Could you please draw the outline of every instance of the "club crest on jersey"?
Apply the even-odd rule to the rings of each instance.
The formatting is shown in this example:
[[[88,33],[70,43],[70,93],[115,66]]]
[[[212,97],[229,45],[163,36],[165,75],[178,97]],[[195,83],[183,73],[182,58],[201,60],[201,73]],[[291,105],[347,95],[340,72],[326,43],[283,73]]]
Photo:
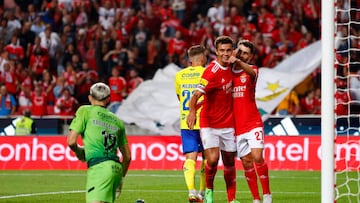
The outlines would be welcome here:
[[[246,76],[240,76],[240,81],[243,83],[245,83],[247,80]]]

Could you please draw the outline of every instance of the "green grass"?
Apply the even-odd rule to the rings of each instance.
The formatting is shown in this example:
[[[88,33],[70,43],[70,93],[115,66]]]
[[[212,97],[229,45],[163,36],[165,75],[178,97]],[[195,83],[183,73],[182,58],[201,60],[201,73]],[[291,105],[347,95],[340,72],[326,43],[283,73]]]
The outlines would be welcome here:
[[[85,195],[84,191],[85,185],[86,171],[9,171],[0,171],[0,202],[16,203],[37,203],[41,202],[58,203],[70,203],[85,202]],[[132,203],[139,198],[143,199],[148,203],[187,203],[187,193],[182,171],[146,171],[130,170],[125,181],[122,196],[115,202]],[[278,203],[317,203],[321,202],[320,172],[306,171],[270,171],[270,178],[271,190],[273,194],[273,202]],[[245,203],[253,202],[242,171],[238,171],[237,176],[237,198],[240,202]],[[220,169],[215,180],[215,194],[214,192],[215,203],[226,203],[226,195],[224,181]],[[336,202],[359,202],[357,197],[350,199],[345,198]],[[351,183],[350,188],[358,191],[358,182]],[[358,173],[351,173],[351,176],[356,177]]]

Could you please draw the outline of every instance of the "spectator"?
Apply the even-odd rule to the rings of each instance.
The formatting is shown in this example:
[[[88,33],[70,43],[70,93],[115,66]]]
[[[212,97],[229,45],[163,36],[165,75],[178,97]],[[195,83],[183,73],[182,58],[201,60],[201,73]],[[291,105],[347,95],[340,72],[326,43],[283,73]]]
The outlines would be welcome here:
[[[98,11],[99,17],[99,23],[105,30],[109,29],[109,27],[113,25],[114,21],[115,14],[115,10],[113,4],[115,2],[108,0],[104,0]]]
[[[18,97],[18,104],[19,108],[24,109],[22,108],[26,107],[30,108],[32,106],[31,91],[30,87],[24,84],[21,85],[21,90]]]
[[[109,79],[108,82],[110,89],[110,103],[109,107],[108,107],[111,112],[115,113],[117,109],[121,104],[125,96],[126,98],[127,94],[127,86],[126,81],[120,74],[118,67],[114,66],[112,69],[112,75]]]
[[[24,58],[25,54],[23,47],[21,46],[20,45],[18,38],[16,35],[13,35],[11,39],[11,43],[5,46],[4,50],[8,52],[9,54],[9,59],[15,62],[15,63],[22,62],[23,58]]]
[[[52,32],[51,27],[52,26],[48,24],[43,32],[39,33],[39,36],[41,40],[41,46],[46,48],[48,50],[50,58],[55,58],[56,56],[57,49],[59,45],[60,39],[59,35],[55,32]]]
[[[17,31],[21,29],[22,25],[19,19],[17,19],[15,15],[13,10],[10,10],[5,12],[5,16],[7,19],[6,33],[4,41],[6,45],[7,44],[11,42],[11,38],[15,35]]]
[[[350,75],[350,79],[349,83],[350,87],[350,91],[351,99],[354,100],[355,100],[360,103],[360,70],[359,70],[354,74]]]
[[[10,62],[8,51],[4,50],[1,52],[0,61],[0,73],[3,77],[4,73],[4,66],[5,64]]]
[[[14,114],[16,110],[16,107],[17,103],[15,98],[13,94],[8,93],[6,85],[1,85],[0,88],[0,99],[1,105],[0,112],[0,116],[8,116]]]
[[[24,23],[22,27],[18,37],[19,39],[19,43],[22,47],[25,53],[27,53],[27,52],[30,47],[33,42],[34,44],[35,36],[36,38],[36,33],[30,30],[31,26],[31,22],[24,22]]]
[[[129,41],[130,45],[138,50],[138,56],[141,60],[143,65],[144,64],[146,63],[147,55],[147,46],[148,42],[151,38],[151,34],[148,28],[146,27],[143,19],[139,19],[136,26],[133,30],[130,36]]]
[[[51,30],[51,26],[49,23],[46,27],[45,31],[41,32],[39,35],[39,36],[41,39],[41,46],[46,48],[48,50],[50,63],[50,72],[56,74],[57,68],[57,53],[60,47],[60,39],[59,35]]]
[[[13,63],[8,63],[4,64],[4,73],[2,74],[3,78],[3,82],[5,85],[7,89],[8,90],[6,91],[15,96],[17,94],[18,86],[18,81],[14,70],[15,68]]]
[[[351,74],[349,83],[350,87],[351,104],[351,113],[359,114],[360,112],[360,70],[358,70],[355,74]]]
[[[120,40],[117,40],[115,43],[115,48],[106,53],[104,57],[103,56],[103,60],[106,65],[105,67],[107,75],[113,74],[112,73],[112,69],[115,65],[119,70],[120,71],[124,71],[125,73],[125,67],[126,69],[129,58],[129,50],[122,46],[122,44]]]
[[[45,70],[49,70],[50,65],[49,58],[46,51],[43,50],[40,46],[36,46],[31,55],[30,54],[29,68],[30,68],[32,73],[35,77],[35,80],[42,80],[43,74],[43,73]]]
[[[186,43],[183,38],[182,33],[178,30],[176,30],[175,35],[174,37],[166,37],[162,32],[161,39],[167,44],[167,48],[168,52],[167,54],[169,59],[171,59],[174,55],[178,55],[180,58],[185,56],[186,54],[186,50],[187,46]]]
[[[345,82],[341,80],[337,80],[336,83],[337,89],[336,87],[335,98],[335,112],[337,116],[346,115],[348,115],[349,111],[349,106],[348,104],[351,99],[349,95],[349,91],[346,87],[346,83]]]
[[[43,75],[43,79],[41,83],[42,85],[42,87],[47,96],[47,105],[54,105],[55,103],[54,86],[55,88],[56,82],[56,77],[49,72],[48,70],[44,70]]]
[[[184,0],[173,0],[173,3],[172,1],[171,7],[174,13],[176,18],[180,19],[180,21],[183,21],[185,17],[186,1]]]
[[[130,70],[129,71],[129,77],[127,81],[127,93],[128,95],[132,93],[143,81],[143,77],[142,79],[138,74],[138,71],[136,69],[132,69]]]
[[[40,16],[37,16],[35,19],[34,23],[32,23],[30,30],[34,32],[37,35],[35,36],[39,36],[40,33],[44,32],[46,27],[45,25],[42,21]]]
[[[63,55],[61,59],[61,62],[58,68],[58,74],[61,74],[65,69],[68,63],[71,63],[72,57],[74,54],[78,54],[78,52],[75,48],[74,44],[70,43],[69,43],[65,45],[65,49]]]
[[[71,95],[71,91],[69,88],[65,87],[62,91],[61,93],[61,97],[58,99],[57,100],[54,109],[54,111],[56,115],[67,116],[74,116],[77,109],[79,103],[78,102],[76,98]]]
[[[31,99],[32,103],[31,110],[33,115],[38,116],[42,116],[47,115],[47,104],[48,96],[46,92],[46,91],[41,84],[36,84],[34,90],[31,94]]]
[[[59,76],[56,81],[56,85],[54,87],[53,91],[55,98],[55,103],[61,96],[61,92],[62,94],[63,89],[65,89],[66,85],[66,81],[64,77],[63,76]],[[71,91],[71,95],[73,93],[72,89]]]
[[[317,97],[315,97],[315,90],[311,89],[307,91],[304,97],[300,99],[301,113],[304,114],[318,114],[318,115],[322,112],[320,111],[321,107],[321,104]]]
[[[66,68],[66,69],[61,75],[65,80],[65,86],[69,88],[72,93],[74,93],[76,81],[76,76],[77,74],[73,67],[72,63],[67,63]]]
[[[99,72],[99,67],[97,63],[96,56],[96,41],[92,39],[89,42],[85,56],[84,60],[87,61],[88,64],[90,69],[96,71],[98,74]]]
[[[27,48],[26,55],[29,59],[31,55],[33,55],[34,52],[36,48],[40,47],[41,51],[47,55],[48,55],[48,51],[47,48],[43,47],[41,44],[41,38],[37,36],[34,39],[34,40],[28,49]]]
[[[75,91],[77,96],[77,100],[78,100],[80,104],[88,104],[88,93],[90,89],[91,85],[92,85],[97,82],[98,82],[99,76],[98,78],[98,73],[95,71],[90,69],[88,64],[87,62],[83,62],[82,65],[82,70],[77,73],[76,78],[76,86],[75,84],[76,89]]]

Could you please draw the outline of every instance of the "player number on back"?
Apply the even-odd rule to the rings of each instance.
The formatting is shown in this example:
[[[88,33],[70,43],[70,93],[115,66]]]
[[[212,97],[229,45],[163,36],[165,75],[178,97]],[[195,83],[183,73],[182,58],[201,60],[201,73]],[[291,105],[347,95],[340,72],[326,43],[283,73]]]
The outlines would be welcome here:
[[[116,136],[112,134],[110,134],[104,130],[103,132],[102,130],[102,134],[104,138],[104,147],[106,151],[110,151],[111,150],[115,147],[116,141]]]
[[[191,92],[188,90],[183,90],[182,93],[182,95],[184,98],[182,105],[183,110],[188,111],[189,109],[189,102],[191,97],[194,92],[195,91]]]

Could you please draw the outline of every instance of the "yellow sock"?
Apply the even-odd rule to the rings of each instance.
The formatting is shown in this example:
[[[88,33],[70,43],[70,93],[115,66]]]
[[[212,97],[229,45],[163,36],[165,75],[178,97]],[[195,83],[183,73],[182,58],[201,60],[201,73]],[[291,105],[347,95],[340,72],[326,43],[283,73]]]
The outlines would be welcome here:
[[[205,173],[205,160],[203,160],[201,164],[200,173],[200,186],[199,190],[200,192],[205,191],[206,186]]]
[[[183,170],[186,184],[189,191],[195,189],[195,179],[196,167],[196,163],[195,161],[190,159],[186,159],[184,163]]]

